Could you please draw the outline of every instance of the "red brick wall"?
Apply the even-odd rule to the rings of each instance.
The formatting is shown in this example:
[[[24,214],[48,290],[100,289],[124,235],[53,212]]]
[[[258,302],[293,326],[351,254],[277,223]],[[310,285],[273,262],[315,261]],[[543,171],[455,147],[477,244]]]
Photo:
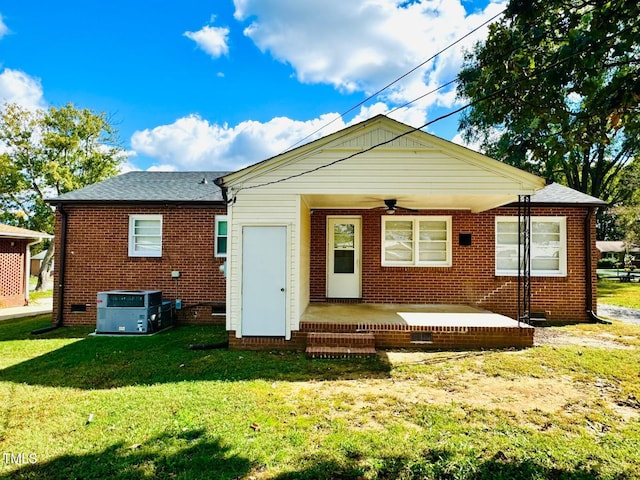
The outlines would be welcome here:
[[[517,209],[501,208],[477,214],[466,211],[422,211],[421,215],[452,215],[453,263],[452,267],[382,267],[381,262],[381,216],[386,214],[380,210],[316,210],[312,213],[311,268],[311,301],[326,301],[326,215],[362,215],[362,301],[368,303],[402,303],[469,304],[515,318],[517,314],[517,277],[495,276],[495,216],[517,216]],[[583,208],[533,208],[532,216],[567,216],[567,277],[532,277],[531,312],[544,312],[550,321],[588,321],[585,304],[584,223],[587,210]],[[472,233],[472,246],[459,246],[458,233]],[[593,242],[593,300],[595,303],[595,270],[597,254]],[[595,221],[590,225],[595,239]]]
[[[225,304],[225,279],[219,268],[225,259],[214,257],[214,216],[226,214],[226,208],[214,207],[200,208],[184,206],[151,207],[129,206],[68,206],[64,208],[68,215],[67,233],[66,269],[64,283],[63,321],[65,325],[94,325],[96,321],[96,292],[117,289],[161,289],[165,300],[180,298],[185,308],[180,313],[180,321],[184,323],[216,323],[224,321],[224,316],[212,316],[210,303]],[[163,221],[162,258],[128,257],[129,214],[162,214]],[[56,220],[56,244],[54,296],[54,321],[57,317],[59,278],[61,261],[60,256],[61,224],[59,211]],[[87,312],[71,312],[71,304],[87,304]],[[177,281],[171,278],[171,271],[178,271],[182,274]]]
[[[27,241],[22,240],[12,239],[0,239],[0,308],[5,307],[23,306],[25,303],[25,254]]]

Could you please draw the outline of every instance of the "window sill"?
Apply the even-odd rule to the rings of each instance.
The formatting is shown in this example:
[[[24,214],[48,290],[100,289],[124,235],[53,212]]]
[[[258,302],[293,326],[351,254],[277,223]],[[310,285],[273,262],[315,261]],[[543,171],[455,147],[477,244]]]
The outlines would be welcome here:
[[[568,276],[566,273],[542,274],[537,274],[531,273],[530,276],[532,278],[565,278]],[[519,274],[515,273],[507,273],[499,272],[501,273],[496,272],[494,277],[500,277],[517,278]]]
[[[451,268],[453,264],[384,264],[384,263],[380,266],[387,268],[389,267],[394,268]]]

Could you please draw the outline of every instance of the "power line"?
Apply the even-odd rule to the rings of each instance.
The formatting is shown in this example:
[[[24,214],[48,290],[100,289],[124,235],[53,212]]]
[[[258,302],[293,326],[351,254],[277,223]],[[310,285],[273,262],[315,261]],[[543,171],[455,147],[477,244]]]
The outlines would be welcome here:
[[[418,127],[413,127],[408,130],[389,139],[366,148],[349,155],[306,171],[291,175],[283,178],[246,187],[241,187],[234,192],[236,194],[243,190],[247,190],[276,184],[306,175],[334,165],[369,152],[377,148],[393,142],[398,139],[424,129],[432,124],[454,115],[464,110],[469,107],[493,98],[514,87],[526,80],[531,80],[531,75],[527,78],[511,82],[495,91],[483,96],[460,107],[452,111],[438,117]],[[592,44],[561,59],[554,62],[543,69],[535,72],[534,77],[549,72],[554,68],[572,59],[572,58],[598,46]],[[636,25],[633,25],[617,33],[620,34]],[[606,38],[600,43],[604,43],[612,38]]]
[[[486,25],[507,11],[504,9],[475,28],[434,54],[426,60],[381,88],[327,123],[296,142],[282,152],[283,153],[290,150],[330,125],[369,101],[377,96],[381,93],[433,60],[443,53],[478,31]],[[438,90],[438,89],[426,94],[393,110],[404,107],[425,96]]]
[[[389,109],[384,115],[389,115],[394,112],[398,110],[416,102],[421,99],[438,91],[450,85],[458,82],[458,78],[449,81],[420,96],[413,99],[401,105],[399,105],[390,110]]]

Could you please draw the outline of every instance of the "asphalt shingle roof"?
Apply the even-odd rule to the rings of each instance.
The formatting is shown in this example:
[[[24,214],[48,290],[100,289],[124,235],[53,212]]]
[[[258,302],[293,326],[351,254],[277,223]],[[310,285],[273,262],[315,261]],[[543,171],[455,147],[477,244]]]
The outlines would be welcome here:
[[[531,196],[531,202],[538,204],[569,204],[589,206],[603,206],[607,203],[597,198],[557,183],[553,183],[546,186]]]
[[[193,172],[164,172],[132,171],[62,195],[47,201],[52,203],[61,202],[122,202],[223,202],[221,189],[213,183],[215,179],[228,174],[230,172],[197,171]],[[598,206],[607,205],[604,201],[556,183],[551,183],[532,195],[531,202],[535,204],[564,204]]]
[[[74,191],[66,193],[56,198],[48,199],[49,203],[64,202],[187,202],[223,202],[221,190],[213,181],[229,172],[198,171],[194,172],[164,172],[132,171]]]
[[[46,233],[31,230],[8,225],[4,224],[0,224],[0,237],[9,238],[26,238],[30,239],[47,238],[52,238],[52,236]]]

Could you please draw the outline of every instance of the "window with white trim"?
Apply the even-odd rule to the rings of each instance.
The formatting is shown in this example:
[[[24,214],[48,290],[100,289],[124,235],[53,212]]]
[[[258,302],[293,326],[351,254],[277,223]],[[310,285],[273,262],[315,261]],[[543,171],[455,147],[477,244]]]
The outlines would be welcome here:
[[[227,257],[228,237],[228,226],[227,215],[221,216],[215,216],[215,257]]]
[[[162,215],[130,215],[129,220],[129,257],[162,257]]]
[[[531,276],[567,276],[566,217],[531,217]],[[496,217],[495,242],[495,275],[518,275],[518,249],[522,242],[518,242],[518,217]]]
[[[382,220],[382,266],[452,266],[451,216],[384,216]]]

